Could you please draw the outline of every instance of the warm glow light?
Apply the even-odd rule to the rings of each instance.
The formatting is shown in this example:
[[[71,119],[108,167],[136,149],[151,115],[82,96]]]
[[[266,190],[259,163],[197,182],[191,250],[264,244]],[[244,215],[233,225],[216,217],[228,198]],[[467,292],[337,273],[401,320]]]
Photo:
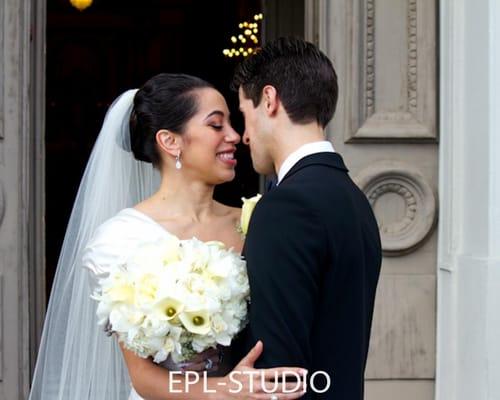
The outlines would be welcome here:
[[[259,31],[259,25],[263,18],[263,13],[253,15],[254,22],[243,21],[237,25],[241,32],[229,38],[235,46],[238,42],[248,47],[237,47],[222,50],[224,56],[230,58],[242,56],[243,57],[247,57],[255,52],[259,46],[259,39],[258,35]],[[250,41],[248,45],[246,41]]]
[[[76,8],[80,11],[82,11],[92,5],[93,0],[70,0],[70,3]]]

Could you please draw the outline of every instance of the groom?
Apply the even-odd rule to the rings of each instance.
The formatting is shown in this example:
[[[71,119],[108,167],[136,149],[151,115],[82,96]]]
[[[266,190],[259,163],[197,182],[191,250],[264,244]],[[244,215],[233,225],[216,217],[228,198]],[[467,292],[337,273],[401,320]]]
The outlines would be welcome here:
[[[363,400],[364,374],[369,342],[376,287],[381,265],[381,247],[377,223],[367,199],[351,180],[342,158],[325,137],[325,127],[334,114],[338,95],[337,78],[330,60],[314,45],[296,38],[281,38],[267,44],[255,55],[245,60],[238,68],[233,79],[233,87],[238,89],[240,106],[245,122],[244,143],[249,145],[255,170],[263,175],[277,174],[277,185],[261,199],[254,211],[245,243],[244,255],[247,261],[251,292],[250,322],[236,346],[244,354],[259,340],[263,340],[264,350],[255,367],[298,366],[308,369],[309,379],[317,370],[316,391],[310,386],[302,399]],[[328,387],[324,372],[330,377],[330,388],[324,393],[316,393]]]

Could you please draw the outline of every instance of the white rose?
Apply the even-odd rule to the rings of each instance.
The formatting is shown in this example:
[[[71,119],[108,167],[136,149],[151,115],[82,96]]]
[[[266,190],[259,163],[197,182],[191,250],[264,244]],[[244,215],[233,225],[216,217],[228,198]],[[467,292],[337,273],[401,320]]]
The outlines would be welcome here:
[[[158,284],[157,277],[152,274],[144,274],[138,277],[135,283],[135,300],[138,305],[147,304],[155,300],[157,294],[158,288]]]
[[[181,253],[180,242],[177,238],[171,237],[164,245],[163,263],[167,266],[168,265],[176,262],[180,260]]]

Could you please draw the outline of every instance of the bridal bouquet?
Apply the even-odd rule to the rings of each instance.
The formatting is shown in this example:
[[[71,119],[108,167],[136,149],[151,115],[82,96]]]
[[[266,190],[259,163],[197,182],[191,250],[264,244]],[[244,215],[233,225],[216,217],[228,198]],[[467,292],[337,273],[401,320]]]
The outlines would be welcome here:
[[[218,344],[229,346],[233,337],[245,326],[247,315],[247,302],[249,295],[249,286],[245,262],[240,256],[219,242],[203,242],[195,238],[181,241],[173,237],[153,243],[144,243],[134,255],[123,264],[112,268],[108,276],[101,278],[92,298],[98,301],[97,316],[101,325],[110,325],[111,330],[116,333],[125,347],[143,358],[151,356],[157,364],[163,361],[170,355],[175,363],[190,359],[196,354]]]

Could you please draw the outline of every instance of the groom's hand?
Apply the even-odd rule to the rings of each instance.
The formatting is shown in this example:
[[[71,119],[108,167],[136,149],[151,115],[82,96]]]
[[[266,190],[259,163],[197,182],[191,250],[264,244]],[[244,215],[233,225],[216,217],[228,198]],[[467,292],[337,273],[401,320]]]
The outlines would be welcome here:
[[[237,365],[229,374],[222,378],[217,384],[219,388],[219,393],[217,398],[221,400],[239,399],[252,400],[268,400],[271,398],[276,398],[280,400],[292,400],[300,398],[304,393],[302,384],[297,382],[286,382],[279,379],[283,376],[295,376],[302,377],[306,376],[307,371],[301,368],[291,367],[283,367],[264,369],[255,369],[254,364],[263,352],[263,343],[259,340],[249,352]],[[225,386],[224,395],[221,397],[220,388]]]

